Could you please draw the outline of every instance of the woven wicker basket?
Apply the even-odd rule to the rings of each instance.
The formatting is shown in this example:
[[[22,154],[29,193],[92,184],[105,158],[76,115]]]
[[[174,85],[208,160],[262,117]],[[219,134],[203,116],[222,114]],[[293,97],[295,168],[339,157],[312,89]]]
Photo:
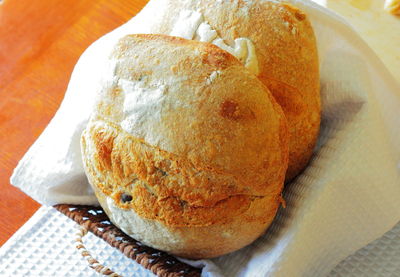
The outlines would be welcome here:
[[[60,204],[55,206],[56,209],[76,222],[83,227],[79,233],[81,237],[88,231],[101,238],[112,246],[120,250],[125,255],[138,263],[158,276],[169,277],[185,276],[192,277],[201,276],[201,269],[193,267],[178,260],[174,257],[164,252],[146,246],[135,240],[124,233],[114,225],[113,225],[101,207]],[[105,275],[112,276],[119,276],[108,268],[100,264],[94,259],[90,255],[84,247],[81,238],[76,239],[79,244],[78,248],[83,256],[87,258],[90,266],[97,271]]]

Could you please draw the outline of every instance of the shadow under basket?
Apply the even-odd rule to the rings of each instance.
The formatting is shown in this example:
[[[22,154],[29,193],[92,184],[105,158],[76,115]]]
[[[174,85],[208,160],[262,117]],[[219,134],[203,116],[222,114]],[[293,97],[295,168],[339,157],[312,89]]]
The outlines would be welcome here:
[[[151,271],[158,276],[167,277],[171,277],[186,276],[190,277],[201,276],[201,269],[193,267],[176,259],[176,258],[166,253],[144,245],[124,233],[114,225],[110,221],[108,217],[101,207],[78,205],[60,204],[53,207],[79,224],[85,229],[91,232],[95,235],[101,238],[113,247],[117,248],[126,256],[134,260],[145,268]],[[103,270],[101,273],[111,276],[119,276],[102,265]],[[88,261],[92,259],[88,253],[89,257]],[[85,255],[81,252],[83,256]]]

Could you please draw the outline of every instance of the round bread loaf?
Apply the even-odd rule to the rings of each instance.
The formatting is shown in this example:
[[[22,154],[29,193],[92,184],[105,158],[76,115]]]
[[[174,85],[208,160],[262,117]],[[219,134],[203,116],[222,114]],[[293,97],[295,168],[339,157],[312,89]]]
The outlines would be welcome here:
[[[287,181],[291,180],[305,168],[312,154],[318,136],[320,123],[320,98],[319,67],[316,42],[312,27],[305,13],[284,1],[270,0],[235,1],[231,0],[222,1],[208,0],[191,1],[187,0],[151,0],[143,11],[143,17],[151,18],[137,23],[142,26],[138,27],[146,32],[172,35],[190,39],[211,42],[230,52],[239,56],[244,53],[237,51],[246,38],[253,43],[256,60],[256,65],[250,64],[252,71],[269,89],[282,108],[288,121],[290,137],[289,148],[289,165],[286,177]],[[244,54],[243,63],[248,62],[249,55]],[[150,16],[157,8],[157,18]],[[254,49],[247,48],[244,50],[250,52]]]
[[[271,222],[282,200],[281,195],[288,162],[288,132],[283,112],[263,83],[230,54],[211,44],[162,35],[129,35],[119,41],[110,57],[110,70],[105,74],[97,104],[81,140],[82,154],[86,173],[100,203],[113,223],[129,235],[147,245],[185,258],[210,258],[236,250],[250,243],[263,233]]]

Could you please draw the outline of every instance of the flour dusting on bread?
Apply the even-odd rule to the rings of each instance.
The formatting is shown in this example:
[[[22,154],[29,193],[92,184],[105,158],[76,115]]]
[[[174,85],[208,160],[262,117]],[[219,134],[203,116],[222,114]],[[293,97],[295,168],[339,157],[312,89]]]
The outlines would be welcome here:
[[[100,203],[114,224],[133,237],[144,243],[183,257],[194,258],[214,257],[237,249],[250,243],[263,233],[272,220],[280,204],[280,198],[288,162],[288,133],[283,112],[264,85],[232,55],[212,44],[163,35],[142,35],[125,35],[116,45],[109,59],[114,68],[107,72],[96,109],[82,136],[81,142],[85,171]]]
[[[213,44],[228,52],[240,60],[251,73],[255,75],[259,75],[259,68],[257,56],[253,42],[247,38],[236,38],[233,45],[228,45],[208,23],[204,21],[203,15],[200,12],[187,10],[184,10],[180,12],[177,20],[174,25],[170,35],[180,37],[187,39],[194,39],[203,42],[208,42]]]
[[[146,133],[143,127],[146,121],[151,120],[160,121],[161,119],[160,106],[164,106],[165,98],[166,86],[161,84],[159,85],[148,87],[144,86],[144,82],[139,81],[135,82],[120,78],[118,84],[124,93],[124,102],[123,106],[124,118],[120,126],[127,132],[138,137],[146,137]]]

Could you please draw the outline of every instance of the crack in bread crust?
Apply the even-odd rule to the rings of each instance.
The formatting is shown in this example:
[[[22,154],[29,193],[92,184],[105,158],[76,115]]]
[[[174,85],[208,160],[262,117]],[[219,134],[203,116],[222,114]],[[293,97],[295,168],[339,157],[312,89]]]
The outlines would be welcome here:
[[[112,123],[101,123],[97,122],[90,123],[82,138],[82,144],[85,166],[92,184],[105,195],[112,198],[118,207],[124,209],[134,209],[136,213],[145,218],[162,221],[171,226],[205,226],[219,222],[226,221],[245,212],[254,199],[264,197],[264,195],[258,195],[247,186],[242,185],[237,178],[213,169],[209,167],[199,168],[183,158],[149,145],[143,141],[128,134]],[[122,199],[124,194],[132,196],[132,200],[125,203]],[[279,201],[279,192],[276,192],[276,201]]]

